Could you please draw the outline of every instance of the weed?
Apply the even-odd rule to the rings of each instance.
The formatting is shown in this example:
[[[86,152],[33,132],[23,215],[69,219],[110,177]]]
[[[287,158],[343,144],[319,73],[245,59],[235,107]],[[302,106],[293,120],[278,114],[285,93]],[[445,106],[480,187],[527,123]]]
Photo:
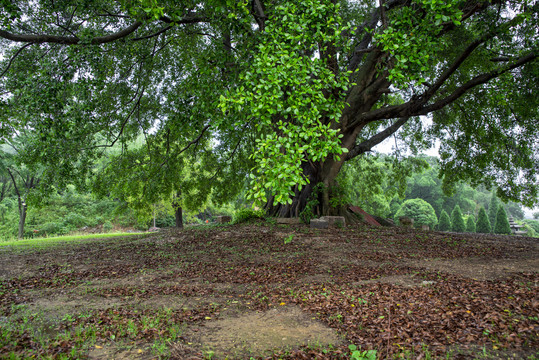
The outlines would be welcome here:
[[[350,357],[351,360],[376,360],[377,358],[377,351],[375,350],[370,350],[362,351],[355,345],[352,344],[347,347],[349,348],[351,352]]]

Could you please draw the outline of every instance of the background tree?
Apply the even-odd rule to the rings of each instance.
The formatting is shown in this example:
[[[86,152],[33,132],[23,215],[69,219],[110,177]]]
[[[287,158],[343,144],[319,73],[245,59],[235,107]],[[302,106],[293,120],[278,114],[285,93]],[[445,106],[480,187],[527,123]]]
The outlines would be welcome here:
[[[251,197],[261,200],[268,198],[270,212],[282,216],[297,216],[305,206],[315,185],[324,184],[319,200],[321,213],[340,212],[331,206],[331,193],[344,162],[366,153],[390,135],[405,141],[415,151],[438,138],[442,140],[441,174],[447,192],[450,184],[469,178],[473,184],[498,185],[498,195],[531,205],[537,202],[537,112],[537,88],[536,35],[538,6],[509,1],[411,1],[361,2],[320,0],[235,2],[210,0],[193,3],[155,2],[120,3],[109,1],[89,2],[83,7],[75,0],[60,3],[14,1],[10,11],[1,11],[2,54],[0,88],[2,92],[0,136],[10,137],[22,128],[34,130],[42,142],[36,143],[27,160],[48,165],[42,184],[56,183],[51,179],[86,179],[93,160],[104,147],[126,142],[171,122],[170,130],[197,139],[202,132],[209,132],[224,151],[216,168],[225,168],[233,161],[250,170],[253,180]],[[434,113],[432,127],[424,129],[419,116]],[[241,153],[252,155],[250,163],[235,159]]]
[[[412,218],[415,226],[427,225],[433,228],[437,224],[438,220],[434,211],[431,205],[425,201],[421,199],[412,199],[404,202],[399,210],[395,216],[395,221],[398,222],[400,217],[405,216]]]
[[[451,221],[449,216],[445,210],[442,210],[440,217],[440,218],[437,229],[440,231],[450,231],[451,229]]]
[[[534,212],[533,215],[534,220],[535,219],[539,219],[539,212]]]
[[[510,234],[512,233],[506,212],[503,206],[499,206],[496,218],[496,223],[494,231],[495,234]]]
[[[491,232],[492,230],[488,216],[486,211],[484,207],[481,207],[479,211],[476,226],[476,232],[479,233],[483,233],[487,234]]]
[[[475,220],[473,215],[469,215],[466,222],[466,232],[473,233],[477,232],[476,231],[476,225]]]
[[[497,198],[495,193],[493,191],[491,198],[488,208],[488,215],[489,221],[491,225],[492,231],[494,233],[496,226],[497,215],[500,204],[499,200]]]
[[[451,230],[455,232],[465,232],[466,230],[466,226],[463,217],[462,212],[459,205],[456,205],[451,214]]]

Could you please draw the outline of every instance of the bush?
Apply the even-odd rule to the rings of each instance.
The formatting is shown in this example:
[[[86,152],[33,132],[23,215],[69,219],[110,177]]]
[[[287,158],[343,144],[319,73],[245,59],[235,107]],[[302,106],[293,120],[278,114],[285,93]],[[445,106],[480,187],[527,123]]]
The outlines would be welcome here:
[[[459,205],[456,205],[453,210],[451,214],[451,230],[454,232],[465,232],[466,230],[466,225],[465,225],[463,217],[462,212]]]
[[[235,224],[242,223],[250,221],[254,219],[263,219],[265,215],[265,214],[263,210],[254,210],[251,208],[243,208],[238,211],[234,215],[232,223]]]
[[[112,230],[113,228],[113,226],[111,222],[110,221],[106,221],[103,225],[103,230],[106,232],[108,232]]]
[[[467,220],[466,225],[466,232],[475,233],[476,231],[476,225],[475,220],[473,215],[470,215]]]
[[[400,217],[405,216],[414,219],[414,223],[418,228],[422,225],[429,225],[432,229],[437,224],[438,220],[436,216],[435,212],[432,206],[427,202],[421,199],[411,199],[404,202],[399,210],[395,216],[396,223]]]
[[[82,215],[77,213],[70,213],[64,217],[64,225],[69,228],[80,228],[87,225],[88,222],[85,216]]]
[[[510,226],[505,209],[502,205],[499,205],[496,217],[496,222],[494,232],[496,234],[511,234],[512,232]]]
[[[438,230],[441,231],[449,231],[451,228],[451,223],[450,218],[446,211],[444,210],[442,210],[440,217],[440,219],[438,225]]]
[[[494,192],[493,191],[489,205],[488,212],[488,217],[491,228],[491,231],[493,231],[495,227],[496,219],[499,203],[499,202]]]
[[[476,226],[476,232],[479,233],[490,233],[492,229],[491,230],[491,225],[484,207],[481,207],[479,211]]]

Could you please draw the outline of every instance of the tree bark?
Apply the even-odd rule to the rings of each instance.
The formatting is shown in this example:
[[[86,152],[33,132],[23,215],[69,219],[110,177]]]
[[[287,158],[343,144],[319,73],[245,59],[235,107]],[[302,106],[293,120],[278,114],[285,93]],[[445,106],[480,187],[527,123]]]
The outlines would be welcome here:
[[[183,210],[181,204],[181,191],[177,191],[176,197],[174,201],[173,206],[175,210],[175,224],[176,228],[182,229],[183,227]]]
[[[19,216],[18,235],[18,239],[23,239],[24,237],[24,232],[25,222],[27,211],[27,206],[25,202],[20,199],[19,200]]]

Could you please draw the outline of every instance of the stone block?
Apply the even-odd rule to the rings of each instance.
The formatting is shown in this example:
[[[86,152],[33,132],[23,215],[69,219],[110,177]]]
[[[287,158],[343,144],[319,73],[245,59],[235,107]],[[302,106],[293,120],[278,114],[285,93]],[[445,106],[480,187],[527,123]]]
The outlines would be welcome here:
[[[430,231],[430,226],[428,225],[422,225],[422,227],[421,227],[423,231]]]
[[[217,216],[216,221],[218,224],[222,224],[231,222],[232,220],[233,219],[229,216]]]
[[[298,218],[276,218],[276,223],[279,224],[286,224],[291,225],[300,224],[300,219]]]
[[[343,227],[346,225],[345,222],[345,218],[342,216],[322,216],[320,219],[328,222],[328,226],[339,226]]]
[[[310,228],[323,229],[327,229],[329,224],[328,221],[321,219],[311,219],[310,222]]]

